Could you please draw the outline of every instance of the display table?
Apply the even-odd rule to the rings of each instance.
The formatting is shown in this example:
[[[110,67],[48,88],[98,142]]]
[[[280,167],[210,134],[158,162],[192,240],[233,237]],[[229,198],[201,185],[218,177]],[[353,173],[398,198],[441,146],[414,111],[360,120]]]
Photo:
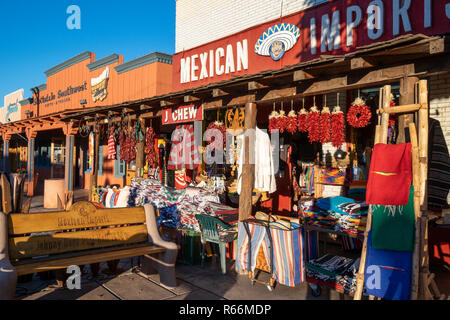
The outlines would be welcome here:
[[[65,204],[65,183],[64,179],[49,179],[44,181],[44,209],[58,209],[58,195],[61,200],[63,207]]]

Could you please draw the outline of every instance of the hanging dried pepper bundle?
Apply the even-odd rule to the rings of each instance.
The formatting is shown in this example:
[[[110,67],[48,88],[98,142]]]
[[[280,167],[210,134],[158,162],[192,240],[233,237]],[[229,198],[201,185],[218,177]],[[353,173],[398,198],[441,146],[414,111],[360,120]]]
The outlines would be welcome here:
[[[269,130],[271,133],[276,130],[279,130],[278,126],[278,122],[279,114],[278,112],[274,110],[269,116]]]
[[[150,127],[147,132],[146,137],[146,143],[145,147],[146,159],[148,164],[150,168],[154,168],[158,163],[158,161],[155,148],[155,138],[156,138],[154,130]]]
[[[345,138],[344,128],[345,126],[345,118],[344,114],[340,109],[338,106],[334,108],[331,119],[331,141],[333,146],[337,148],[340,148],[344,142]]]
[[[128,163],[136,159],[136,140],[132,133],[127,130],[128,129],[123,129],[120,134],[119,140],[120,148],[120,159],[125,162]]]
[[[311,143],[320,141],[320,114],[316,106],[313,106],[307,117],[308,136]]]
[[[361,128],[366,127],[369,123],[372,116],[370,109],[361,98],[357,98],[352,104],[347,114],[347,121],[352,127],[357,128]]]
[[[319,126],[320,130],[319,135],[319,141],[323,144],[327,143],[331,141],[331,115],[330,111],[328,107],[324,107],[320,116]]]
[[[223,148],[222,150],[226,148],[226,126],[221,122],[218,121],[210,123],[206,131],[205,136],[209,141],[214,135],[214,133],[208,130],[210,130],[215,129],[220,131],[222,135],[223,144]],[[215,141],[211,141],[210,144],[211,144]]]
[[[288,118],[286,115],[284,110],[281,110],[277,119],[277,126],[280,131],[280,133],[284,133],[286,130],[288,126]]]
[[[287,118],[287,126],[286,131],[292,134],[293,134],[297,131],[298,125],[298,118],[296,112],[293,110],[291,110],[288,115]]]
[[[298,131],[301,132],[307,132],[308,130],[307,121],[308,113],[306,109],[304,108],[299,112],[298,117]]]

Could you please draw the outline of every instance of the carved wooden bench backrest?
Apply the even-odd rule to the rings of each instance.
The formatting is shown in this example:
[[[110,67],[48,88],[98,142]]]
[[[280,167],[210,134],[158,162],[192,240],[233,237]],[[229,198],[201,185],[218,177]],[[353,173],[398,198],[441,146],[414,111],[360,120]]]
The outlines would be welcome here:
[[[99,209],[89,202],[78,202],[68,212],[59,212],[28,214],[14,214],[8,215],[9,240],[9,255],[12,263],[21,259],[81,251],[91,249],[105,248],[127,244],[143,243],[148,241],[145,212],[144,207],[116,209]]]

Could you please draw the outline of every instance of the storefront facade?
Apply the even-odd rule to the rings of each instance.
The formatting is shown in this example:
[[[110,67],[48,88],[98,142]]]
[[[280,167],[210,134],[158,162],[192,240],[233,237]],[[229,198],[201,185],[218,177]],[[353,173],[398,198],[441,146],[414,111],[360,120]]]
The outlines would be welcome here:
[[[44,179],[65,179],[66,191],[71,191],[75,188],[89,188],[89,172],[87,156],[88,150],[88,140],[86,135],[80,134],[79,123],[64,123],[59,120],[64,116],[82,110],[92,109],[107,105],[116,104],[169,92],[172,80],[172,56],[160,53],[153,53],[125,63],[123,56],[115,54],[96,60],[94,52],[84,52],[46,71],[47,79],[46,83],[31,89],[32,94],[31,98],[24,98],[24,89],[5,97],[5,107],[1,110],[8,119],[2,120],[3,153],[4,171],[15,170],[26,166],[28,175],[28,195],[32,194],[36,182],[43,186]],[[111,183],[124,185],[125,173],[120,168],[120,160],[108,161],[106,157],[108,147],[104,147],[105,154],[104,169],[101,173],[102,179]],[[14,108],[10,102],[20,96]],[[20,162],[16,153],[27,160]],[[10,142],[12,138],[14,150]]]

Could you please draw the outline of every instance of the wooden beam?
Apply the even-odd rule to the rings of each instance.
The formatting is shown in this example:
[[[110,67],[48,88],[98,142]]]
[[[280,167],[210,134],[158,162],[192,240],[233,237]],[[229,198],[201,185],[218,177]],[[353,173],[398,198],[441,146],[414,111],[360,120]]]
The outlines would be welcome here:
[[[421,106],[420,104],[412,104],[408,105],[404,105],[396,107],[389,107],[391,108],[381,110],[381,113],[395,114],[404,113],[409,113],[416,112],[420,110]]]
[[[416,103],[415,94],[415,85],[420,79],[416,77],[410,77],[404,76],[400,81],[400,105],[403,109],[407,110],[406,106],[412,104]],[[409,132],[409,124],[414,121],[412,114],[401,114],[398,119],[398,125],[399,131],[397,139],[397,144],[408,142],[407,136]],[[413,111],[405,111],[408,112],[414,112],[420,110],[420,104],[419,108]]]
[[[315,78],[314,77],[314,76],[307,72],[303,70],[298,70],[294,72],[293,79],[294,82],[302,81]]]
[[[374,67],[375,63],[374,65],[373,59],[367,58],[358,57],[356,58],[351,59],[350,63],[351,67],[351,70],[356,70],[361,69]]]
[[[268,88],[269,86],[260,82],[255,81],[252,81],[248,82],[248,91],[253,91],[257,90],[264,89]]]
[[[160,106],[163,107],[169,107],[174,105],[174,103],[166,100],[161,100],[160,102]]]
[[[429,42],[429,53],[432,54],[436,54],[445,52],[445,38],[441,38]]]
[[[200,100],[200,98],[192,95],[185,95],[184,98],[184,103],[187,103],[196,102]]]
[[[216,88],[212,90],[212,97],[215,98],[225,96],[229,94],[229,93],[221,89],[217,88]]]

